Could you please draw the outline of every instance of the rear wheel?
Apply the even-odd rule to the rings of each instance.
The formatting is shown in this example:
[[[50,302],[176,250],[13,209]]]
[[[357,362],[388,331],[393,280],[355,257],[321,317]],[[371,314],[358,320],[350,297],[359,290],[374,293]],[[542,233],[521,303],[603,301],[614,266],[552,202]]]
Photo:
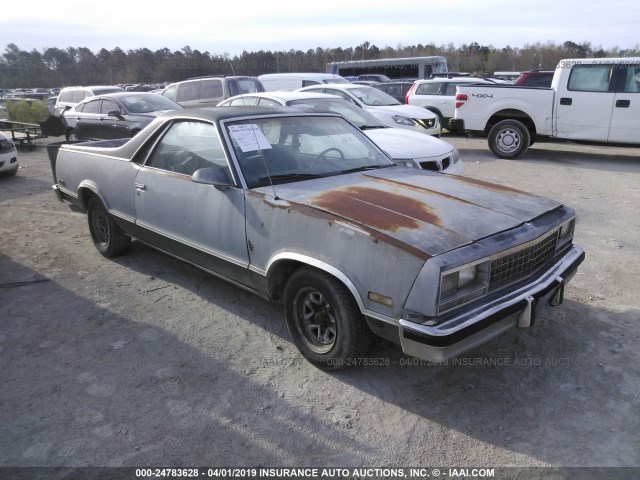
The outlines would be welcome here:
[[[531,143],[531,135],[527,127],[521,122],[517,120],[510,119],[499,122],[492,127],[489,133],[488,140],[489,147],[492,153],[499,158],[510,159],[516,159],[522,156],[527,150]]]
[[[324,370],[339,370],[356,364],[356,360],[365,354],[373,336],[351,293],[342,284],[332,277],[320,271],[302,268],[291,276],[284,293],[285,317],[289,331],[297,348],[310,363]]]
[[[66,134],[66,139],[69,141],[78,141],[79,139],[79,137],[76,130],[74,129],[70,129]]]
[[[98,196],[93,195],[88,204],[87,212],[90,234],[97,249],[104,257],[111,258],[120,255],[127,251],[130,245],[131,240],[129,236],[125,235],[121,229],[110,216]]]

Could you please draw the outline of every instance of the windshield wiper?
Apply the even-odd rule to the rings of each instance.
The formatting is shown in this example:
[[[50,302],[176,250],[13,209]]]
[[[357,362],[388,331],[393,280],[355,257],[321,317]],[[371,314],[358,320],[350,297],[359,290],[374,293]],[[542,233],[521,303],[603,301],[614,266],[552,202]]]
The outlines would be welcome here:
[[[280,174],[262,177],[258,181],[267,181],[271,178],[271,181],[286,180],[298,180],[320,178],[326,176],[321,174],[301,173],[287,173],[283,174]]]
[[[393,166],[395,166],[395,164],[389,164],[385,165],[367,165],[350,169],[344,170],[343,169],[342,173],[351,173],[371,170],[385,168]]]
[[[359,127],[362,130],[377,129],[384,128],[388,128],[384,125],[363,125]]]

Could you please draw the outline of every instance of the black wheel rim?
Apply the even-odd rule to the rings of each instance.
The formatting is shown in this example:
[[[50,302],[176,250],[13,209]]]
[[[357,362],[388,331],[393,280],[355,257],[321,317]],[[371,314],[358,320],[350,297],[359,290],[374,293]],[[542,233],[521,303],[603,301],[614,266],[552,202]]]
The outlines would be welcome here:
[[[312,351],[322,354],[330,351],[333,347],[336,341],[337,333],[337,327],[336,314],[332,305],[320,291],[312,288],[307,288],[300,291],[298,295],[297,322],[298,328],[305,343]]]
[[[93,213],[92,217],[93,229],[95,237],[96,242],[104,245],[108,244],[109,238],[109,225],[107,215],[105,211],[101,208],[96,208]]]

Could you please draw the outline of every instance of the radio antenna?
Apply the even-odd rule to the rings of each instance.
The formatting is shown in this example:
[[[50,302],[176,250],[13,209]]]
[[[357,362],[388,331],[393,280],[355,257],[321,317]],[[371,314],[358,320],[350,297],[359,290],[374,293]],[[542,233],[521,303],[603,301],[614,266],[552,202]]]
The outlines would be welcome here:
[[[279,200],[275,187],[273,183],[265,157],[263,150],[260,145],[257,135],[254,129],[252,129],[259,155],[264,166],[267,177],[273,193],[274,200]],[[255,128],[260,128],[254,122],[254,121],[250,114],[247,115],[251,123],[257,127]],[[230,65],[232,73],[234,77],[236,76],[232,61],[230,59]],[[244,93],[240,90],[240,95],[243,99],[243,104],[245,99],[243,97]]]

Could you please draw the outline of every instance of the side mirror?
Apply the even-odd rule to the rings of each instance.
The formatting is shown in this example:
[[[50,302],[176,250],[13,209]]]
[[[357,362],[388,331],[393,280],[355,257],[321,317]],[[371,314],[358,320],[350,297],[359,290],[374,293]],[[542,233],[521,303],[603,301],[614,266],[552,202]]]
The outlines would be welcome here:
[[[226,170],[222,167],[208,167],[197,170],[192,176],[192,182],[196,183],[212,185],[219,190],[227,190],[231,185]]]
[[[124,118],[119,110],[113,110],[112,111],[108,111],[107,114],[108,116],[112,116],[118,118],[118,119],[122,119]]]

